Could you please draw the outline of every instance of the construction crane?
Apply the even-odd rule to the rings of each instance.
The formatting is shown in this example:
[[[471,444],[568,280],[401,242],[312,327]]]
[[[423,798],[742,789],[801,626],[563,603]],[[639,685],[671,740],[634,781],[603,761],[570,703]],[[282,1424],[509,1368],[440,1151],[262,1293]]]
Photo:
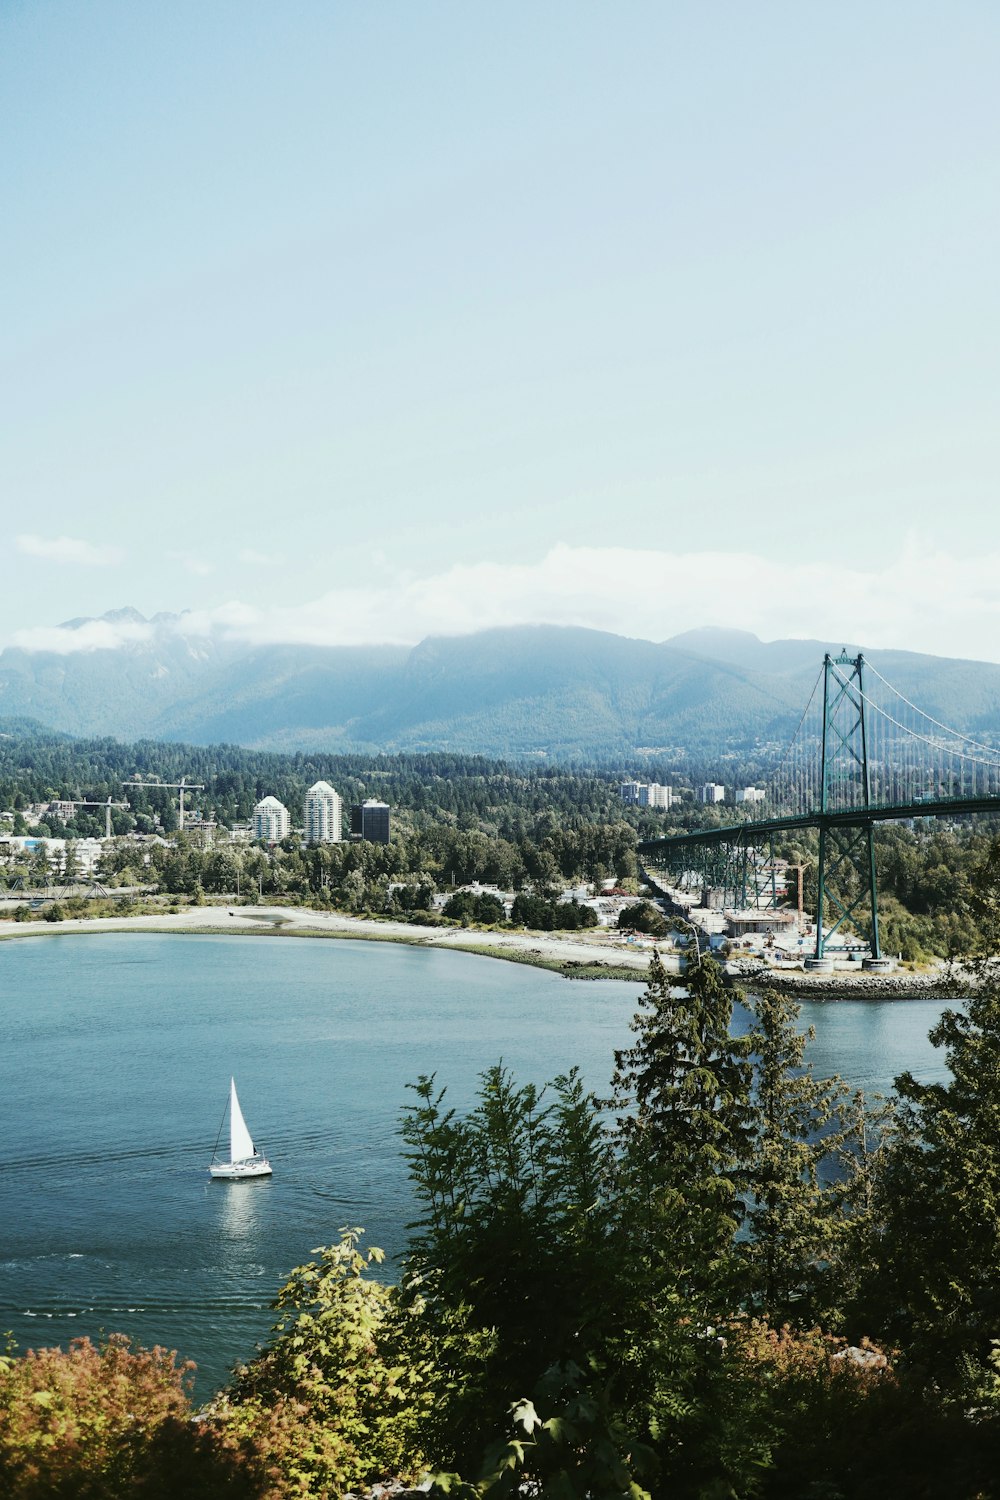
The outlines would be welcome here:
[[[62,806],[103,808],[105,810],[106,838],[110,839],[112,835],[112,808],[127,809],[130,805],[126,802],[114,802],[110,796],[106,801],[96,801],[64,798],[52,799]]]
[[[802,863],[794,864],[790,863],[786,865],[787,870],[797,872],[797,925],[800,935],[804,930],[804,908],[803,875],[808,866]]]
[[[181,833],[184,829],[184,798],[187,791],[201,790],[205,789],[203,784],[188,783],[185,777],[178,783],[164,783],[160,781],[147,781],[140,777],[124,780],[123,785],[134,785],[148,790],[157,789],[173,789],[179,792],[179,820],[178,827]]]

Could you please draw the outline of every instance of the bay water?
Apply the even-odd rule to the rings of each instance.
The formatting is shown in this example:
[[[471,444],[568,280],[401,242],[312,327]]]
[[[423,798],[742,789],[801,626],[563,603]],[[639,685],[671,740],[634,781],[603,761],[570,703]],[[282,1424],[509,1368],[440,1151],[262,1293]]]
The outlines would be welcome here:
[[[458,952],[373,942],[161,934],[90,934],[26,938],[0,944],[0,1334],[10,1330],[21,1350],[118,1330],[198,1362],[197,1394],[206,1397],[266,1335],[274,1317],[269,1304],[290,1270],[355,1225],[394,1262],[403,1252],[413,1206],[397,1128],[410,1083],[432,1072],[459,1111],[471,1105],[482,1070],[502,1059],[520,1082],[543,1083],[577,1063],[589,1087],[607,1093],[615,1049],[626,1045],[641,982],[569,981],[546,971]],[[805,1004],[802,1021],[817,1028],[809,1056],[822,1075],[838,1072],[855,1087],[884,1092],[906,1067],[927,1080],[944,1077],[943,1061],[926,1039],[942,1003],[925,999]],[[232,1073],[253,1139],[273,1161],[273,1178],[233,1183],[208,1180],[207,1167],[222,1121]]]

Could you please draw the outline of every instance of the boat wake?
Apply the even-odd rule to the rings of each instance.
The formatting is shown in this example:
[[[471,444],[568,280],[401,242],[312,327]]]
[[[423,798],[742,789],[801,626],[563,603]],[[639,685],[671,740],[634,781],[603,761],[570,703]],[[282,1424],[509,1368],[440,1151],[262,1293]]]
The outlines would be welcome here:
[[[266,1311],[272,1306],[267,1299],[250,1299],[231,1296],[183,1300],[163,1299],[139,1299],[134,1302],[112,1301],[96,1301],[83,1304],[71,1304],[64,1302],[33,1302],[29,1306],[0,1302],[0,1315],[52,1320],[81,1317],[91,1320],[138,1314],[153,1315],[169,1315],[191,1313],[242,1315],[246,1313]]]

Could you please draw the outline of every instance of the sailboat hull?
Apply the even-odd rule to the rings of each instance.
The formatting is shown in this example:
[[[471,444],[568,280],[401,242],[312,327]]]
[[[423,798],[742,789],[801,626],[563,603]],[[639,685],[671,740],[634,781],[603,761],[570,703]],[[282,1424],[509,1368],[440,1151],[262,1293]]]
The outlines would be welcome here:
[[[270,1164],[264,1157],[233,1162],[214,1162],[210,1164],[209,1171],[212,1178],[231,1180],[240,1180],[272,1176],[272,1169]]]
[[[231,1180],[241,1180],[272,1176],[272,1168],[263,1153],[255,1147],[240,1107],[236,1090],[235,1079],[231,1077],[229,1110],[230,1128],[230,1161],[217,1161],[214,1151],[209,1171],[212,1178]],[[220,1138],[223,1129],[220,1125]]]

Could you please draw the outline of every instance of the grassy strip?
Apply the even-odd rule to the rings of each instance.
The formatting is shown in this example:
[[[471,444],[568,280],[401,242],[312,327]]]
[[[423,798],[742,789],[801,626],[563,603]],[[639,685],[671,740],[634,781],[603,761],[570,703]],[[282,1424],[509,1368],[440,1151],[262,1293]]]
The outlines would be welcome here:
[[[645,970],[612,963],[605,964],[598,961],[589,962],[548,957],[540,953],[508,947],[474,944],[455,945],[440,943],[434,945],[440,951],[448,950],[474,953],[478,955],[548,970],[572,979],[613,979],[641,983],[645,982]]]

